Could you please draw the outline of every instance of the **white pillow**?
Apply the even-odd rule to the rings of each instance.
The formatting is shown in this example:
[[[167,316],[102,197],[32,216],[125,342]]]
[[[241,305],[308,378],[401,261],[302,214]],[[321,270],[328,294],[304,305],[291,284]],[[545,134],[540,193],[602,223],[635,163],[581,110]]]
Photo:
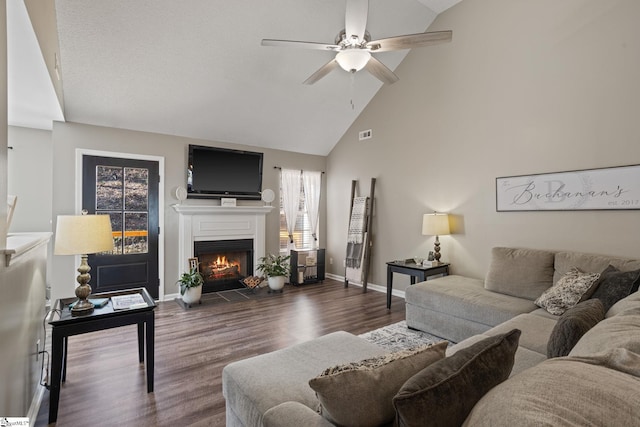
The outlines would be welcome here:
[[[535,304],[552,314],[557,315],[562,315],[565,311],[574,306],[578,303],[582,296],[600,277],[600,273],[583,273],[574,267],[561,278],[560,278],[556,284],[544,291],[542,295],[536,299]]]

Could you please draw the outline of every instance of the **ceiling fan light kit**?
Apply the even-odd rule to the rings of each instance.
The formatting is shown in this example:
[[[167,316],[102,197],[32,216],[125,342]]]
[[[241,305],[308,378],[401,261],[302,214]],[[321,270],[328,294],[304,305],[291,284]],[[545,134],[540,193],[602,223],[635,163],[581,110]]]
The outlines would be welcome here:
[[[317,50],[326,50],[336,52],[336,56],[304,81],[304,84],[313,84],[338,67],[351,73],[357,72],[364,69],[384,83],[392,84],[398,80],[397,76],[370,53],[385,52],[427,46],[452,41],[452,31],[430,32],[399,36],[370,41],[370,35],[366,29],[369,0],[347,0],[345,19],[345,30],[341,31],[336,38],[335,44],[327,44],[315,42],[268,39],[263,39],[261,45],[266,46],[293,47]]]
[[[355,48],[339,51],[336,56],[335,59],[343,70],[348,71],[354,73],[364,68],[370,59],[371,55],[368,51]]]

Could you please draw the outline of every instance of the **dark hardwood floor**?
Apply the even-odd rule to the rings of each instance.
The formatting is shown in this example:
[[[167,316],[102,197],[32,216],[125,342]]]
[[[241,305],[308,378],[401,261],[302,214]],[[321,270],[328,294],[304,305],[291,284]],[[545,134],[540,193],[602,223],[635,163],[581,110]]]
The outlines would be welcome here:
[[[138,364],[136,325],[69,337],[67,382],[62,386],[57,424],[61,427],[92,426],[225,426],[225,402],[222,395],[221,376],[223,367],[231,362],[279,349],[335,331],[345,330],[357,335],[405,319],[404,299],[393,297],[392,310],[386,310],[386,294],[370,290],[362,294],[362,288],[354,286],[345,289],[341,282],[327,280],[323,283],[298,287],[286,286],[284,292],[246,301],[202,305],[186,310],[173,301],[161,302],[156,310],[155,347],[155,391],[147,395],[144,364]],[[35,426],[47,426],[48,392],[45,397]]]

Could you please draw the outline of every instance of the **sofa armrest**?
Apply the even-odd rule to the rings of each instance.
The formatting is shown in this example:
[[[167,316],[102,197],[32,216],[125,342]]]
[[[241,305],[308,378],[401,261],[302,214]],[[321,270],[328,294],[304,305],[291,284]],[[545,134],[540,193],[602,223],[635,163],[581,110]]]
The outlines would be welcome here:
[[[295,427],[303,426],[308,427],[334,427],[334,425],[312,409],[298,402],[290,401],[280,404],[266,411],[263,417],[263,427],[284,427],[288,426]]]

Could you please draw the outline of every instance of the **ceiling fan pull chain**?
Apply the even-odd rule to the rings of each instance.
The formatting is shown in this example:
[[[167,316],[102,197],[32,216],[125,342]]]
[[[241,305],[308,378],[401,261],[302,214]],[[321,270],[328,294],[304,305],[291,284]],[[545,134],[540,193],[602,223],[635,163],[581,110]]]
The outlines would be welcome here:
[[[355,90],[354,91],[355,77],[355,73],[351,72],[353,73],[350,73],[350,101],[351,109],[354,110],[355,110],[354,98],[354,94]]]

